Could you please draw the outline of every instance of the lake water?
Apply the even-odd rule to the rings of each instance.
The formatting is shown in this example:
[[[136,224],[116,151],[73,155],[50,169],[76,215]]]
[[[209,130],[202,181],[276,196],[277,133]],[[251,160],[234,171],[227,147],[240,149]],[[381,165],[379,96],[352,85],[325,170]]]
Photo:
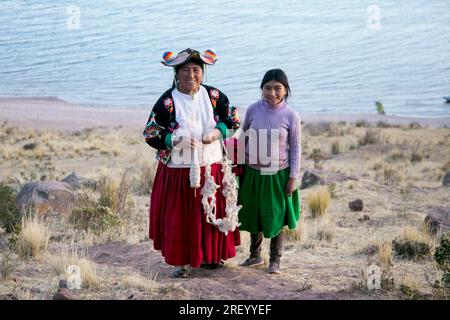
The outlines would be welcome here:
[[[292,89],[291,105],[300,112],[317,113],[376,113],[375,101],[382,101],[386,114],[429,117],[450,116],[450,104],[445,104],[442,96],[450,95],[450,0],[384,1],[343,0],[339,1],[203,1],[90,1],[86,0],[66,1],[0,1],[0,96],[56,96],[72,102],[117,106],[135,106],[150,107],[171,84],[174,71],[160,63],[162,53],[166,50],[179,51],[187,47],[202,49],[215,48],[220,59],[215,66],[208,68],[208,84],[215,86],[227,94],[233,104],[246,107],[260,97],[259,85],[265,71],[272,68],[283,68],[287,73]]]

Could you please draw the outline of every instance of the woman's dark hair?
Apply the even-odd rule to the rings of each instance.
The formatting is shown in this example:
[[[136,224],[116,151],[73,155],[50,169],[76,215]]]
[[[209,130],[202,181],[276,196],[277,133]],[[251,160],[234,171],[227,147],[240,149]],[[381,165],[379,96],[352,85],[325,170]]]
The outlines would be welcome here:
[[[285,98],[287,101],[287,99],[291,93],[289,84],[287,76],[283,70],[279,69],[271,69],[265,73],[260,86],[261,90],[263,90],[264,85],[268,82],[272,80],[274,80],[283,84],[286,90],[286,94]]]
[[[199,65],[202,69],[203,72],[204,70],[204,63],[201,61],[195,58],[192,57],[183,63],[179,65],[175,66],[175,72],[178,73],[179,69],[183,67],[185,65],[189,63],[193,63]]]
[[[189,63],[193,63],[198,65],[202,68],[202,72],[204,72],[204,63],[201,61],[195,58],[189,58],[188,60],[181,64],[174,67],[175,74],[173,83],[172,87],[174,88],[176,87],[176,83],[178,80],[178,71],[185,65]]]

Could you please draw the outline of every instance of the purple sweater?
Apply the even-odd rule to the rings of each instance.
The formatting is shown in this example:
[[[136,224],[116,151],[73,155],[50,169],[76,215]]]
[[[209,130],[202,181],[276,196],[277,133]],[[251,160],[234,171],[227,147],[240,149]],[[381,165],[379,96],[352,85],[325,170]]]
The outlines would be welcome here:
[[[245,147],[246,163],[250,166],[255,169],[272,173],[290,167],[290,178],[298,178],[300,168],[301,152],[301,122],[299,114],[283,100],[278,106],[272,106],[263,100],[259,101],[249,106],[246,112],[244,124],[242,128],[245,136]]]

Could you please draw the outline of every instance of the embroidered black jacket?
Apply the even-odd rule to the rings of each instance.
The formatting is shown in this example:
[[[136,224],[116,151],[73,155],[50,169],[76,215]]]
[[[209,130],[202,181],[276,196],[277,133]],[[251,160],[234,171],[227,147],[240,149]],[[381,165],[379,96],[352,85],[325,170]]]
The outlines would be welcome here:
[[[172,134],[179,126],[176,120],[176,109],[172,94],[173,87],[164,93],[157,101],[153,107],[143,133],[146,143],[157,150],[156,158],[160,161],[166,164],[170,160],[172,145]],[[216,128],[220,130],[224,139],[230,136],[230,129],[232,133],[239,128],[240,124],[237,108],[229,103],[227,96],[217,89],[213,87],[202,84],[208,92],[214,114],[214,118],[216,122]]]

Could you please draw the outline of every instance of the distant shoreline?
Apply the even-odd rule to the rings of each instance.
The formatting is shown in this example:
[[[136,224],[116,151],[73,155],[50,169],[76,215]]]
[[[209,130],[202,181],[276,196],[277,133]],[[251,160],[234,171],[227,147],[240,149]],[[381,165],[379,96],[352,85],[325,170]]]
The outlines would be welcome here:
[[[73,131],[96,127],[121,127],[143,129],[150,113],[150,108],[134,107],[111,107],[99,105],[85,105],[68,102],[53,96],[48,97],[0,97],[0,122],[6,121],[11,124],[37,129],[52,129]],[[374,114],[322,114],[300,113],[303,123],[332,122],[340,122],[353,123],[363,120],[370,123],[384,122],[393,125],[407,125],[413,123],[417,123],[423,126],[440,127],[450,127],[450,117],[435,118],[413,117]],[[245,109],[239,109],[241,120],[245,114]]]

